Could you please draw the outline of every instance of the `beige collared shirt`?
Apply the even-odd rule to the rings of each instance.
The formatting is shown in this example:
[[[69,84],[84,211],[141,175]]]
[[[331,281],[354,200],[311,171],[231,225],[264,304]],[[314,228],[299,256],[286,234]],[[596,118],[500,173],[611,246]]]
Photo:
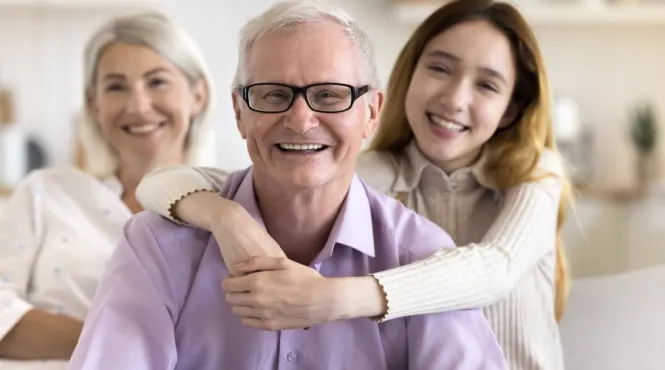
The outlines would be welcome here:
[[[482,172],[483,156],[475,165],[447,175],[424,157],[415,144],[411,143],[400,156],[382,152],[368,152],[360,156],[356,171],[369,184],[382,192],[398,198],[411,208],[435,222],[450,234],[459,248],[443,249],[428,259],[374,275],[387,293],[388,309],[385,320],[404,316],[484,306],[484,312],[494,329],[512,370],[564,369],[558,327],[554,312],[554,294],[556,223],[562,182],[557,177],[549,177],[537,182],[524,184],[503,192],[494,188]],[[221,189],[228,173],[215,169],[178,166],[162,169],[145,177],[136,194],[144,206],[172,219],[169,213],[170,206],[186,195],[196,191]],[[539,170],[557,175],[563,172],[560,157],[550,152],[544,152]]]

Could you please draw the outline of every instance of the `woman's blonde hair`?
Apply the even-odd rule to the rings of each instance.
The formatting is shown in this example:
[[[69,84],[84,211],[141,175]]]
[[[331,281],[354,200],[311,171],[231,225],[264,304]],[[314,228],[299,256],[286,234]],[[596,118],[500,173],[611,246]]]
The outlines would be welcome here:
[[[427,43],[433,38],[455,25],[472,20],[485,20],[503,32],[511,42],[517,62],[517,79],[510,108],[518,113],[511,124],[498,130],[486,143],[485,148],[489,153],[485,171],[497,187],[504,190],[526,182],[539,180],[536,171],[543,150],[556,151],[550,115],[551,98],[544,63],[534,34],[518,10],[506,3],[489,0],[456,0],[441,7],[427,18],[416,30],[402,50],[396,62],[388,83],[384,107],[378,131],[368,150],[401,152],[412,139],[413,134],[407,120],[404,103],[411,79],[419,59]],[[562,315],[569,291],[570,281],[561,235],[561,230],[570,196],[570,186],[567,180],[562,178],[564,184],[558,213],[557,228],[555,299],[555,312],[558,320]]]
[[[115,43],[124,43],[148,47],[169,61],[180,70],[192,86],[202,80],[207,90],[206,101],[202,110],[191,122],[185,145],[185,163],[196,166],[203,160],[204,146],[212,142],[206,140],[210,126],[208,121],[215,99],[211,77],[205,60],[195,41],[170,19],[161,13],[150,12],[114,18],[104,25],[92,36],[86,46],[84,54],[84,96],[86,104],[83,115],[79,121],[77,129],[81,145],[85,153],[85,169],[97,176],[108,176],[116,173],[119,162],[119,156],[104,138],[99,125],[91,111],[90,105],[94,98],[94,91],[99,58],[107,47]]]

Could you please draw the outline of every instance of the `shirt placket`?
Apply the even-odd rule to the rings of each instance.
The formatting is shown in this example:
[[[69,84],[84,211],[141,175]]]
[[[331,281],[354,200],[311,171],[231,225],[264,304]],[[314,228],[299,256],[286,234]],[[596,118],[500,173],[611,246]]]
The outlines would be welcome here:
[[[306,335],[307,331],[301,330],[284,330],[279,332],[279,338],[277,368],[279,370],[294,370],[303,368],[304,355],[302,345],[302,335]]]
[[[457,224],[454,214],[454,210],[452,206],[455,194],[449,180],[440,173],[430,173],[425,176],[424,192],[425,198],[429,200],[427,206],[430,210],[430,220],[443,228],[453,237]]]

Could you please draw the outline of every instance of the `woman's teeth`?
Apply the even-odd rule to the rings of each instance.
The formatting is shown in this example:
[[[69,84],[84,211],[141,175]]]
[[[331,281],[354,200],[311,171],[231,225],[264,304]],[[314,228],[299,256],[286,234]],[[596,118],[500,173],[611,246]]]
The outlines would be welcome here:
[[[299,151],[314,150],[319,150],[324,148],[324,145],[316,144],[279,144],[279,148],[283,150]]]
[[[443,119],[432,115],[430,118],[432,122],[451,131],[457,132],[461,132],[465,130],[467,128],[466,127],[460,124]]]
[[[128,132],[134,134],[142,134],[149,133],[158,129],[158,128],[162,125],[154,123],[150,123],[152,124],[136,125],[128,126],[127,129]]]

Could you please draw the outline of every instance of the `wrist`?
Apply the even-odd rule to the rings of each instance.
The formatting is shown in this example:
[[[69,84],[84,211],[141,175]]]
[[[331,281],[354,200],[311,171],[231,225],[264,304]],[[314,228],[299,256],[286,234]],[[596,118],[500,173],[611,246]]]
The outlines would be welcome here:
[[[374,277],[370,276],[358,277],[338,278],[336,292],[336,297],[338,298],[335,302],[338,319],[367,318],[382,316],[387,310],[387,303],[385,293]]]
[[[205,220],[206,225],[210,231],[215,227],[223,226],[231,229],[242,226],[242,222],[246,222],[246,220],[243,216],[246,211],[242,206],[232,201],[222,198],[215,194],[211,194],[215,199],[209,199],[209,204],[213,205],[211,212],[207,212],[207,216]]]

